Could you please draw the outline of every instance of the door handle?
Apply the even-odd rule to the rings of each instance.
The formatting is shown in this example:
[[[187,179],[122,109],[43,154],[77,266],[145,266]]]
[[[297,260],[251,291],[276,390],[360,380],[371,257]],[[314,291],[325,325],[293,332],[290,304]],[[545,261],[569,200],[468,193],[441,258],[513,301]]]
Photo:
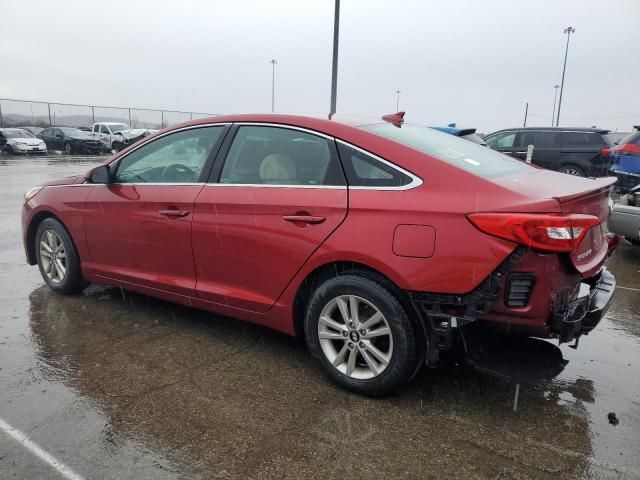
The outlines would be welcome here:
[[[292,215],[288,216],[283,216],[283,220],[294,223],[318,224],[325,222],[326,218],[321,216],[303,215]]]
[[[187,211],[175,209],[169,209],[165,210],[161,210],[157,212],[161,214],[168,217],[183,217],[189,214],[189,212]]]

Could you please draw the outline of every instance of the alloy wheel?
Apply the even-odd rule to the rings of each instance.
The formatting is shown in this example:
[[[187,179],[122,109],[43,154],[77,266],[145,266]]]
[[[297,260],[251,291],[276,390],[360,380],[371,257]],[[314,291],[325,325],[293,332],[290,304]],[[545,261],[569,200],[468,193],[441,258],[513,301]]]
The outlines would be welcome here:
[[[54,283],[59,283],[64,280],[67,270],[66,253],[63,241],[55,231],[51,230],[45,230],[41,236],[40,245],[40,256],[43,269],[49,280]]]
[[[370,379],[378,376],[386,369],[390,362],[393,354],[393,337],[387,320],[378,308],[370,302],[361,297],[353,295],[341,295],[330,300],[322,310],[318,323],[318,336],[321,349],[328,361],[341,373],[353,379],[364,380]]]
[[[583,176],[582,172],[577,169],[569,167],[562,170],[562,174],[563,173],[570,175],[582,177]]]

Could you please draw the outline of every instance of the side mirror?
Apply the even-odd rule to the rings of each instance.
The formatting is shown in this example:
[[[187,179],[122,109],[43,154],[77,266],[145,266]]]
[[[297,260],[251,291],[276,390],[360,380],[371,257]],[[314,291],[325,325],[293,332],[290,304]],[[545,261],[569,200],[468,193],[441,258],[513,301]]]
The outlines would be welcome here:
[[[108,165],[101,165],[91,170],[89,178],[90,182],[94,184],[106,184],[110,183],[110,178],[111,174],[110,169]]]

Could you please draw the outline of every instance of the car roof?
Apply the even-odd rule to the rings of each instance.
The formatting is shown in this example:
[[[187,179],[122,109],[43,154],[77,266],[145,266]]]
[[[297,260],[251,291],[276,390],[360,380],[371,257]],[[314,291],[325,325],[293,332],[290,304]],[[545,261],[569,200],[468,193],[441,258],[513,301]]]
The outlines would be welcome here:
[[[495,131],[488,135],[491,135],[506,131],[537,131],[541,130],[548,131],[577,132],[593,132],[597,133],[604,134],[610,133],[610,130],[606,129],[596,128],[574,127],[516,127],[512,128],[508,128]]]

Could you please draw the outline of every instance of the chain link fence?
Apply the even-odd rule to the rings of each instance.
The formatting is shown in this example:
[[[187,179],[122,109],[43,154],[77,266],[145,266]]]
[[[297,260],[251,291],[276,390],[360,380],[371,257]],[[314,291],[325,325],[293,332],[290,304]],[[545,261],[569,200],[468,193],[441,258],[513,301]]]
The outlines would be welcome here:
[[[160,129],[175,124],[194,119],[219,115],[221,114],[127,107],[118,107],[60,103],[0,98],[0,128],[28,126],[39,127],[59,126],[76,127],[85,127],[97,122],[117,122],[126,123],[132,128]]]

